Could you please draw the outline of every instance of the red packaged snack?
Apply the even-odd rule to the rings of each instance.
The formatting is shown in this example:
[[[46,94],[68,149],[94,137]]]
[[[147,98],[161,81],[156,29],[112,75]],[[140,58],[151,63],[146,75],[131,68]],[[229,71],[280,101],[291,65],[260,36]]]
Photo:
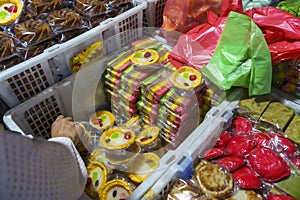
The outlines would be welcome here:
[[[241,188],[248,189],[256,189],[260,188],[261,184],[261,182],[259,178],[252,169],[247,166],[245,166],[233,172],[233,178],[238,186]]]
[[[272,194],[268,196],[267,199],[268,200],[296,200],[296,199],[292,197],[287,195],[277,194]]]
[[[246,156],[255,146],[254,145],[254,141],[252,137],[248,136],[236,136],[235,138],[234,136],[227,146],[227,149],[229,153],[230,151],[230,155],[239,156],[237,157],[242,157],[242,158]]]
[[[233,124],[233,135],[243,135],[251,133],[252,129],[252,124],[250,120],[244,117],[238,116],[237,116],[234,121]]]
[[[299,154],[298,156],[290,161],[293,163],[299,170],[300,168],[300,155]]]
[[[223,131],[218,138],[216,143],[215,146],[216,147],[225,147],[229,142],[232,138],[231,134],[227,131]]]
[[[203,159],[209,160],[212,159],[225,155],[225,151],[223,149],[219,148],[213,148],[209,150],[208,150],[203,157]]]
[[[230,171],[233,171],[243,166],[245,163],[243,159],[239,157],[235,156],[226,156],[221,158],[220,158],[215,161],[216,163]]]
[[[275,148],[277,152],[282,153],[283,153],[289,157],[290,157],[294,156],[297,152],[297,150],[295,146],[292,141],[291,141],[287,138],[282,135],[274,133],[272,133],[270,134],[271,140],[272,141],[270,141]]]
[[[270,139],[269,135],[260,132],[258,133],[253,134],[253,135],[255,146],[262,147],[270,148]]]
[[[248,158],[249,164],[250,167],[261,176],[262,179],[267,182],[275,182],[280,180],[290,175],[291,171],[286,161],[277,154],[272,150],[267,148],[261,147],[257,147],[250,153]]]

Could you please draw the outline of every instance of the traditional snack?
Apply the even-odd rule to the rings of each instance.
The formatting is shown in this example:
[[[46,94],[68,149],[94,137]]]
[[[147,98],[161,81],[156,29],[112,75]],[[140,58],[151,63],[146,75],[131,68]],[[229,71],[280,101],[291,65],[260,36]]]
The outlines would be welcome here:
[[[262,195],[261,195],[257,193],[253,190],[246,190],[240,189],[236,191],[233,195],[228,198],[224,199],[227,200],[263,200],[263,199]]]
[[[201,197],[201,193],[198,188],[197,188],[195,183],[190,180],[177,179],[175,182],[172,186],[167,198],[167,200],[179,200],[183,199],[188,200],[193,200],[204,199],[202,198]]]
[[[106,183],[107,179],[107,172],[106,168],[102,163],[96,162],[92,162],[87,166],[88,176],[88,177],[85,190],[88,195],[92,197],[96,197],[101,194],[101,191],[103,187]]]
[[[252,117],[256,120],[258,120],[261,115],[266,108],[270,102],[270,99],[266,99],[252,98],[247,98],[249,99],[244,99],[240,101],[239,105],[241,109],[245,109],[245,111],[250,113]]]
[[[103,200],[116,200],[127,199],[133,191],[134,188],[133,185],[123,180],[117,179],[109,181],[105,184],[105,185],[99,196],[100,199]]]
[[[200,186],[200,190],[205,194],[207,194],[213,197],[219,198],[224,197],[228,195],[233,191],[234,185],[232,175],[220,167],[219,165],[215,164],[205,161],[201,161],[197,166],[195,169],[195,174],[197,182]]]
[[[135,161],[131,167],[130,172],[128,175],[129,177],[133,182],[140,183],[146,180],[150,175],[153,172],[158,168],[160,159],[156,154],[152,153],[145,153],[143,154],[137,158],[136,163]]]
[[[0,60],[7,58],[15,54],[16,52],[16,43],[14,39],[9,35],[4,33],[5,32],[0,32],[0,42],[1,46],[0,47]]]
[[[136,138],[136,140],[141,146],[144,150],[148,150],[156,147],[157,146],[158,136],[159,138],[159,133],[160,129],[156,126],[149,126],[145,128],[144,129]]]
[[[269,105],[262,115],[259,120],[272,124],[278,128],[279,128],[282,130],[284,130],[289,121],[291,120],[294,114],[294,110],[291,108],[290,108],[279,102],[273,102],[269,104]]]
[[[107,111],[100,111],[95,113],[90,117],[89,121],[92,126],[97,129],[104,130],[105,130],[114,125],[115,121],[115,117],[114,116],[111,112]]]
[[[98,16],[104,13],[106,10],[105,4],[100,0],[76,0],[75,5],[75,9],[81,14],[89,17],[93,17]]]
[[[40,42],[51,37],[51,29],[48,23],[41,21],[33,19],[17,24],[14,28],[14,33],[19,40],[28,44],[26,45]]]
[[[27,9],[33,16],[37,16],[38,18],[43,19],[47,17],[49,13],[53,10],[57,10],[62,8],[62,0],[33,0],[26,2],[27,6]]]
[[[195,69],[191,67],[184,66],[180,68],[173,74],[172,79],[172,83],[173,83],[175,87],[182,89],[193,89],[200,85],[202,81],[202,76],[200,72],[199,72]]]
[[[288,126],[285,132],[285,133],[288,137],[289,139],[298,144],[300,144],[300,115],[296,114],[293,118],[292,120]]]
[[[18,0],[4,0],[0,2],[0,25],[4,25],[9,24],[16,20],[20,15],[22,11],[22,6],[20,1]]]
[[[74,11],[67,9],[61,9],[59,10],[55,10],[51,12],[48,16],[47,20],[50,25],[51,26],[52,26],[55,31],[65,30],[77,28],[81,28],[81,22],[80,15],[78,14]]]

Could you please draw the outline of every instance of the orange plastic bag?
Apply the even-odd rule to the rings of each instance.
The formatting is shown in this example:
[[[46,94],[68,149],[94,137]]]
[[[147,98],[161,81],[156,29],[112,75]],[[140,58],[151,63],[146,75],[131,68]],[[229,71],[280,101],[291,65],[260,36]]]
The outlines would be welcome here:
[[[163,23],[162,28],[167,31],[177,31],[181,33],[185,33],[197,25],[202,24],[207,22],[207,11],[211,9],[214,13],[219,14],[221,10],[222,0],[188,0],[184,1],[180,0],[168,0],[165,6],[163,16]]]

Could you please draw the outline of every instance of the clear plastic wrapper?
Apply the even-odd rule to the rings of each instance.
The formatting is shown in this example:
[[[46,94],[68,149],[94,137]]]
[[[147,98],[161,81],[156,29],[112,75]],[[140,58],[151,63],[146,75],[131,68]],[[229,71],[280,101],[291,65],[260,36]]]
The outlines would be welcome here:
[[[23,12],[27,12],[30,13],[31,17],[42,19],[44,19],[48,16],[51,11],[61,9],[63,6],[63,1],[61,0],[53,0],[47,1],[49,0],[25,0],[24,3],[25,7]]]
[[[78,0],[74,1],[74,8],[76,11],[76,12],[80,13],[80,14],[91,18],[99,16],[104,14],[108,11],[107,10],[105,3],[99,0]]]
[[[132,1],[130,0],[105,0],[104,3],[105,1],[107,8],[108,6],[108,9],[116,11],[118,13],[124,12],[125,11],[133,7]]]
[[[13,37],[3,32],[0,32],[0,41],[1,45],[0,50],[0,71],[1,71],[13,66],[14,65],[20,63],[22,60],[20,56],[20,52],[18,50],[17,43]]]
[[[42,42],[43,42],[52,38],[52,32],[51,28],[48,23],[44,21],[32,19],[19,23],[14,26],[12,31],[16,37],[25,47]]]
[[[191,180],[178,179],[172,184],[169,194],[168,192],[167,200],[178,200],[182,199],[193,200],[199,199],[201,195],[198,188],[195,183]]]

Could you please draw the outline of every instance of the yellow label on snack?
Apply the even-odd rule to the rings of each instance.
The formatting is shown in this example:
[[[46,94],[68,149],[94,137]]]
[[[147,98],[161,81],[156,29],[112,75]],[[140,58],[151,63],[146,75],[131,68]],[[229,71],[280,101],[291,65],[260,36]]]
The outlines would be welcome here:
[[[113,150],[124,149],[128,147],[135,142],[135,134],[133,131],[126,127],[116,127],[114,128],[106,130],[101,136],[100,139],[102,146],[108,149]]]
[[[202,74],[194,68],[186,66],[184,66],[180,68],[172,75],[172,81],[175,87],[182,89],[192,89],[200,85],[202,81]]]
[[[136,64],[146,66],[146,65],[150,65],[156,63],[159,59],[159,54],[154,50],[149,49],[147,50],[140,50],[133,54],[131,58],[131,61]]]
[[[22,11],[22,5],[20,1],[18,0],[0,0],[0,25],[6,25],[11,23],[17,19],[20,15]]]

